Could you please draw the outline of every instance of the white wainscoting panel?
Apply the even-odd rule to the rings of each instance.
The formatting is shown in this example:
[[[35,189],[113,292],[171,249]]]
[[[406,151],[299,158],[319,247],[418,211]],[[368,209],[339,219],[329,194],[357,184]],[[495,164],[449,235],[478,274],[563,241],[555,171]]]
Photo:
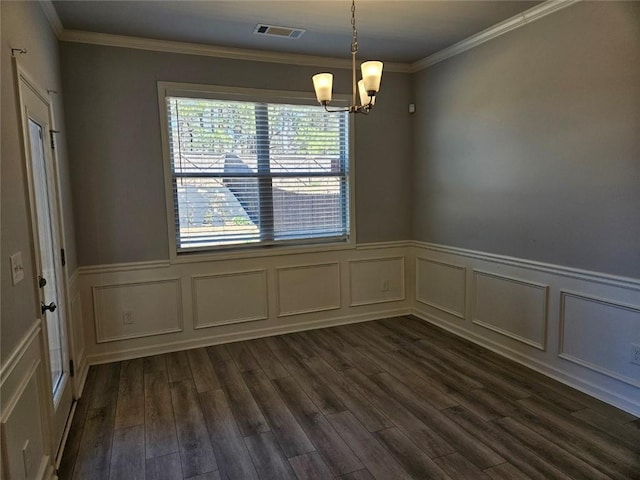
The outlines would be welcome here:
[[[207,275],[198,275],[192,276],[192,286],[194,325],[196,329],[235,323],[268,319],[267,280],[267,269]]]
[[[622,304],[607,300],[565,291],[561,291],[561,300],[560,335],[561,341],[559,351],[560,357],[640,388],[640,365],[631,363],[632,345],[640,345],[640,307]]]
[[[305,313],[323,311],[341,308],[340,268],[340,264],[336,263],[316,264],[277,268],[278,310],[278,317]]]
[[[3,472],[2,478],[15,479],[37,479],[50,478],[53,468],[44,413],[47,397],[43,392],[44,375],[40,344],[42,332],[38,320],[21,341],[16,350],[2,367],[0,394],[2,401],[0,405],[0,420]]]
[[[350,306],[359,306],[405,300],[405,279],[404,257],[394,257],[392,258],[380,258],[356,260],[350,260],[349,265],[350,272],[349,276]]]
[[[416,257],[416,301],[424,304],[459,318],[465,319],[466,285],[466,267],[420,257]]]
[[[94,313],[97,343],[101,343],[181,331],[183,327],[182,314],[182,300],[180,280],[176,278],[169,279],[96,286],[92,287],[94,307]],[[124,323],[125,312],[131,312],[133,323],[129,324]]]
[[[473,323],[507,336],[541,350],[545,350],[546,340],[548,289],[547,285],[541,285],[509,277],[476,270],[474,274],[473,309]]]

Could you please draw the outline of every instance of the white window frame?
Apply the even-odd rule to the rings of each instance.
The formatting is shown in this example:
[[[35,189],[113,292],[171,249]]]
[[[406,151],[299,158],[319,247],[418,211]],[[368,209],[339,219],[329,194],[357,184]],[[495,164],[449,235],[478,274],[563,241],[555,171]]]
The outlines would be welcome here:
[[[245,101],[250,102],[281,103],[311,105],[317,105],[317,100],[312,89],[308,92],[272,90],[158,81],[158,92],[166,202],[168,240],[170,261],[174,263],[183,263],[206,261],[208,256],[212,259],[227,258],[238,258],[314,252],[318,251],[355,249],[356,228],[355,213],[355,141],[353,116],[349,114],[348,123],[349,130],[348,197],[349,233],[348,240],[323,242],[317,239],[295,241],[280,245],[265,245],[257,244],[213,246],[191,252],[178,251],[176,233],[176,222],[173,193],[173,181],[169,137],[169,125],[166,97],[188,97],[204,99]],[[337,106],[348,106],[349,95],[335,95],[331,102]]]

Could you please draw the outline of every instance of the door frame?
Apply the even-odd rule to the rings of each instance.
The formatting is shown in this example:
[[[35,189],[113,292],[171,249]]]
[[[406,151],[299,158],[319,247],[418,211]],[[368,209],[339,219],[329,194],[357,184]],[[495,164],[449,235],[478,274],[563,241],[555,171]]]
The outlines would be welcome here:
[[[31,239],[32,243],[30,252],[35,270],[32,280],[39,301],[40,292],[37,277],[41,270],[40,259],[40,250],[32,165],[28,128],[29,117],[23,93],[23,86],[30,89],[47,107],[47,122],[50,130],[56,130],[52,98],[25,70],[20,64],[18,57],[13,58],[15,74],[20,125],[23,148],[23,164],[25,168],[25,180],[28,197]],[[47,326],[46,320],[40,309],[39,302],[36,308],[36,317],[40,319],[41,327],[40,352],[46,369],[44,377],[45,394],[41,397],[46,405],[41,405],[41,409],[46,413],[45,420],[51,454],[56,469],[59,465],[64,445],[67,437],[76,400],[79,396],[76,383],[70,373],[69,363],[63,365],[63,370],[67,375],[72,397],[72,402],[61,438],[57,440],[55,426],[55,399],[53,395]],[[53,213],[52,223],[54,239],[56,249],[66,249],[64,234],[64,213],[62,209],[59,164],[56,149],[50,147],[49,156],[45,155],[45,162],[50,163],[49,168],[52,176],[49,188],[53,202],[51,206]],[[70,319],[69,276],[66,268],[62,265],[60,256],[56,254],[56,268],[59,274],[58,288],[60,316],[65,330],[67,357],[78,366],[73,331]],[[49,144],[51,132],[44,132],[45,137],[43,141],[46,148]]]

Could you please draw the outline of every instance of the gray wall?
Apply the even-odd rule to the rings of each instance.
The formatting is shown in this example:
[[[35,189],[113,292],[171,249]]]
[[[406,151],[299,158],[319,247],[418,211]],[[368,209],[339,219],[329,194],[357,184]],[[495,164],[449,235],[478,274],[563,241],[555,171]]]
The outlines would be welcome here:
[[[77,266],[75,252],[72,209],[66,155],[58,50],[58,43],[38,2],[15,2],[1,1],[0,5],[1,13],[1,101],[2,105],[1,154],[1,228],[1,326],[0,358],[3,362],[12,352],[20,340],[39,315],[34,266],[28,204],[20,118],[15,71],[10,54],[10,48],[27,48],[28,54],[19,56],[22,67],[41,88],[56,90],[61,93],[53,98],[57,128],[63,132],[57,140],[64,220],[64,232],[67,251],[67,269],[72,274]],[[12,285],[9,257],[18,251],[22,251],[26,278],[16,286]]]
[[[413,231],[414,239],[625,276],[640,278],[640,2],[581,2],[415,74],[413,81],[417,108],[414,127],[415,145]]]
[[[80,265],[91,265],[164,259],[169,258],[157,87],[157,80],[285,90],[312,91],[311,75],[325,69],[317,68],[223,59],[70,43],[61,43],[61,55],[73,190],[76,209],[78,257]],[[358,243],[408,239],[411,231],[410,196],[410,116],[405,112],[410,94],[410,75],[386,72],[383,77],[382,92],[374,114],[356,119],[356,214]],[[349,72],[341,70],[334,91],[350,92]]]

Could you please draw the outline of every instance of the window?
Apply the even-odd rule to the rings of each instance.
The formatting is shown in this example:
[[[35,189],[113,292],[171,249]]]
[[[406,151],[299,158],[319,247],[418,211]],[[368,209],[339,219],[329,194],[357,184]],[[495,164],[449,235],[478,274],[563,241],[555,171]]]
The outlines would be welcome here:
[[[196,91],[182,92],[165,89],[161,99],[166,113],[166,129],[172,197],[176,247],[177,252],[247,245],[268,245],[290,243],[312,243],[348,240],[350,234],[349,207],[349,120],[347,114],[327,114],[312,98],[308,100],[289,94],[284,98],[254,91],[249,95],[229,89],[211,92]],[[270,101],[255,101],[268,96]]]

